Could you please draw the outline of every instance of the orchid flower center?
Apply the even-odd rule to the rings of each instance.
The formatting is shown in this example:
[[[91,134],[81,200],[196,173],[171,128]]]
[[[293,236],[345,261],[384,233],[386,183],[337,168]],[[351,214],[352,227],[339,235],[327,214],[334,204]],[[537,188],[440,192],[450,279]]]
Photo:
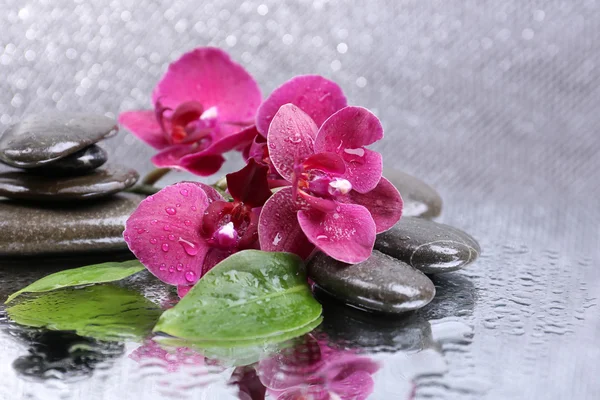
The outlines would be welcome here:
[[[209,205],[203,218],[203,235],[211,246],[224,250],[233,251],[248,248],[256,241],[258,233],[257,228],[257,218],[251,208],[239,202],[235,202],[215,201]]]
[[[348,194],[352,189],[352,184],[347,179],[336,177],[331,174],[320,171],[310,171],[300,175],[297,185],[298,189],[310,195],[327,199],[333,199]]]
[[[212,135],[217,127],[218,117],[218,111],[216,107],[211,107],[205,110],[201,103],[193,101],[189,101],[179,105],[175,110],[162,106],[159,101],[155,106],[158,120],[169,141],[173,144],[188,144],[197,143],[203,148],[208,147],[212,141]]]

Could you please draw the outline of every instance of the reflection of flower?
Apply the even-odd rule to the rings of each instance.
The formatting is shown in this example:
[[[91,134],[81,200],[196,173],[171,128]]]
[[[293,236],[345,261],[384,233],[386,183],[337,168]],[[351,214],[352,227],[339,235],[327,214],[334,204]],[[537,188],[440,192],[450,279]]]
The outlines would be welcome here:
[[[127,111],[119,115],[119,122],[141,139],[161,152],[152,157],[154,164],[160,167],[180,167],[199,175],[211,175],[219,170],[224,161],[221,154],[234,149],[240,150],[252,141],[257,131],[253,127],[254,117],[261,100],[261,93],[254,79],[239,65],[231,60],[224,51],[214,48],[199,48],[185,54],[178,60],[170,65],[169,69],[152,93],[154,110]]]
[[[270,123],[267,139],[270,160],[277,172],[292,185],[276,192],[265,205],[261,214],[259,229],[261,248],[268,251],[287,251],[296,253],[305,258],[316,247],[333,258],[347,263],[358,263],[368,258],[372,251],[376,234],[392,227],[401,217],[402,200],[397,190],[382,176],[382,160],[380,154],[364,147],[383,138],[383,130],[377,117],[362,107],[345,107],[331,115],[319,128],[309,115],[293,104],[287,104],[280,107]]]
[[[139,363],[139,362],[150,361],[150,362],[159,361],[164,364],[165,368],[168,372],[176,372],[182,367],[188,365],[201,366],[205,366],[205,359],[203,355],[186,347],[180,347],[172,349],[172,351],[168,351],[152,340],[148,339],[139,347],[130,354],[129,358]]]
[[[260,380],[267,388],[270,395],[279,400],[298,400],[303,399],[326,400],[330,399],[357,400],[365,400],[373,390],[374,384],[371,375],[377,371],[379,367],[377,363],[364,356],[360,356],[349,350],[338,350],[330,347],[323,341],[317,341],[312,335],[306,335],[302,343],[291,349],[285,350],[273,357],[260,362],[257,369]]]
[[[271,194],[267,181],[267,168],[250,161],[248,165],[238,172],[227,175],[228,190],[233,198],[233,202],[228,202],[212,187],[196,182],[183,182],[169,186],[142,201],[127,221],[124,237],[130,249],[136,256],[153,274],[166,283],[177,285],[181,296],[217,263],[236,251],[258,247],[257,223],[259,218],[254,209],[261,206]]]

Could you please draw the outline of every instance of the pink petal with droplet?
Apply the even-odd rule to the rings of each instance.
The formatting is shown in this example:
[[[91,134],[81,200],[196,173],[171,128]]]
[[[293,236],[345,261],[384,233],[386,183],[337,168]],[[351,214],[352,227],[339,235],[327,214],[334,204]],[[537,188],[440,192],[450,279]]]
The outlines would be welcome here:
[[[337,175],[343,175],[346,171],[346,166],[344,161],[342,157],[337,154],[333,153],[317,153],[310,156],[303,162],[304,169],[307,170],[315,169],[332,174]]]
[[[341,109],[324,122],[319,131],[315,140],[315,153],[332,152],[340,154],[346,163],[347,170],[344,177],[352,183],[354,190],[364,194],[373,189],[378,183],[382,173],[382,159],[380,154],[363,147],[371,144],[383,138],[383,129],[378,118],[365,108],[352,106]]]
[[[371,254],[375,240],[376,230],[375,224],[368,210],[364,207],[359,205],[338,203],[336,210],[326,213],[316,210],[298,211],[298,221],[307,238],[319,249],[334,259],[347,263],[354,264],[366,260]]]
[[[284,104],[291,103],[297,106],[309,115],[319,127],[327,118],[340,109],[347,105],[347,101],[340,87],[335,83],[323,77],[315,75],[306,75],[294,77],[273,91],[271,95],[266,99],[260,107],[257,113],[257,125],[258,131],[266,137],[272,120],[279,109]]]
[[[263,251],[286,252],[295,253],[304,259],[308,257],[314,248],[298,225],[296,205],[292,198],[292,189],[288,186],[276,192],[265,204],[260,214],[258,231],[260,244]]]
[[[179,162],[178,166],[198,176],[209,176],[218,172],[225,161],[225,158],[219,154],[214,154],[202,152],[194,154],[194,157],[187,158],[183,157]]]
[[[162,149],[170,145],[170,144],[160,125],[156,119],[156,115],[154,110],[138,110],[134,111],[129,111],[121,113],[118,118],[118,122],[137,137],[156,149]]]
[[[376,225],[376,232],[380,233],[389,229],[399,221],[402,215],[403,201],[399,192],[386,178],[382,177],[378,185],[372,190],[364,194],[354,191],[350,191],[347,196],[342,196],[337,199],[341,202],[358,204],[366,207],[369,211]]]
[[[198,48],[183,55],[176,61],[170,65],[168,70],[155,89],[152,96],[154,105],[159,100],[166,107],[173,109],[188,101],[198,101],[206,110],[212,107],[216,107],[219,121],[226,122],[247,122],[251,123],[261,102],[261,95],[259,87],[253,78],[242,66],[231,60],[228,54],[217,48],[206,47]],[[234,126],[230,126],[223,129],[233,131],[240,130]]]
[[[277,171],[282,177],[291,182],[294,171],[295,164],[314,154],[313,145],[315,135],[317,131],[317,127],[311,118],[299,108],[292,104],[286,104],[281,107],[272,120],[267,138],[267,142],[270,158]]]
[[[175,285],[192,285],[202,276],[204,260],[208,247],[204,240],[200,235],[202,218],[204,211],[209,203],[208,197],[200,185],[190,182],[184,182],[169,186],[143,200],[127,221],[124,236],[130,249],[139,260],[156,276],[164,282]]]

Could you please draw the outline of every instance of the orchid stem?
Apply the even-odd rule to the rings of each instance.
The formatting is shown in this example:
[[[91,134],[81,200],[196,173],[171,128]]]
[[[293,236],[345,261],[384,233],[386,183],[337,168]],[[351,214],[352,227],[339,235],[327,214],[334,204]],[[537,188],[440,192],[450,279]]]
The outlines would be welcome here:
[[[142,186],[152,186],[157,182],[163,177],[171,171],[171,169],[169,168],[157,168],[152,171],[145,176],[141,183]]]

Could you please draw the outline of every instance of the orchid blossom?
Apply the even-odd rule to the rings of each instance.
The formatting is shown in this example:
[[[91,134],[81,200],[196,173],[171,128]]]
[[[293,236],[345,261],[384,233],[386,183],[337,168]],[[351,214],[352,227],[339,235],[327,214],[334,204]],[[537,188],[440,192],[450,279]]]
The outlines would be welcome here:
[[[380,367],[377,363],[364,356],[360,356],[349,350],[339,350],[328,346],[324,340],[317,340],[311,335],[306,335],[301,343],[293,348],[285,350],[271,358],[260,361],[257,370],[260,380],[272,397],[278,400],[297,400],[310,398],[316,400],[364,400],[371,394],[374,388],[374,382],[372,376]]]
[[[309,115],[293,104],[287,104],[280,107],[270,123],[267,139],[270,160],[277,171],[290,185],[279,190],[265,203],[260,216],[259,231],[261,249],[268,251],[286,251],[295,253],[306,259],[315,248],[342,262],[357,263],[365,260],[371,255],[376,234],[392,227],[401,218],[402,200],[396,188],[382,176],[382,159],[380,154],[365,147],[383,138],[383,129],[377,117],[362,107],[345,107],[336,112],[323,122],[320,129]]]
[[[217,172],[225,160],[221,154],[231,150],[241,150],[249,144],[257,133],[253,126],[255,115],[261,101],[261,94],[256,82],[243,67],[232,61],[228,55],[221,50],[209,47],[196,49],[183,55],[180,59],[171,64],[167,72],[153,91],[152,98],[154,110],[127,111],[120,114],[119,122],[139,138],[160,152],[151,159],[157,167],[172,167],[185,169],[198,175],[207,176]]]
[[[178,291],[181,297],[205,274],[216,264],[234,252],[245,249],[258,248],[257,222],[258,218],[255,208],[262,206],[271,194],[266,179],[267,168],[252,161],[239,172],[227,175],[228,190],[233,198],[232,202],[226,201],[213,187],[197,182],[182,182],[167,187],[143,200],[127,221],[124,237],[130,249],[150,272],[166,283],[178,286]]]

